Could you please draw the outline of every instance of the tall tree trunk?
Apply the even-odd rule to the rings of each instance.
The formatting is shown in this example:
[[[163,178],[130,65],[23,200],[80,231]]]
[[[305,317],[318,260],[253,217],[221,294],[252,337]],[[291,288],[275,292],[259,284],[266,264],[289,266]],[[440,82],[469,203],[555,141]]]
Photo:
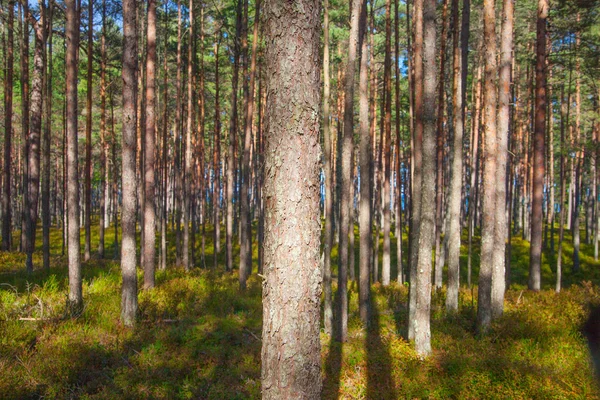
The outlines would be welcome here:
[[[4,100],[5,114],[4,129],[5,127],[4,142],[3,186],[2,189],[2,251],[10,251],[11,237],[11,158],[12,134],[13,92],[14,34],[14,0],[8,0],[8,8],[7,37],[6,50],[6,64],[4,88]]]
[[[435,255],[434,284],[436,289],[441,289],[443,277],[444,258],[443,254],[444,250],[441,241],[442,232],[445,228],[444,223],[445,218],[443,209],[444,177],[444,138],[445,134],[444,129],[445,93],[445,85],[442,80],[438,88],[437,132],[437,158],[436,193],[436,211],[435,234]],[[448,0],[443,0],[442,23],[442,33],[440,39],[440,77],[445,76],[446,66],[446,45],[449,21],[448,16]],[[454,23],[455,29],[457,29],[455,21]],[[448,241],[445,238],[444,242]]]
[[[416,316],[417,282],[417,266],[419,243],[419,235],[421,211],[421,189],[423,165],[422,149],[423,145],[423,4],[423,0],[414,0],[413,18],[414,22],[414,49],[413,54],[414,76],[414,117],[413,151],[413,170],[411,200],[411,221],[409,263],[409,303],[408,340],[415,340],[416,326],[415,320]]]
[[[47,68],[45,74],[46,78],[45,97],[46,106],[44,119],[45,119],[44,131],[42,139],[42,217],[43,233],[43,266],[45,270],[49,270],[50,266],[50,225],[51,221],[50,206],[50,188],[51,158],[50,151],[52,112],[52,89],[53,91],[52,79],[53,63],[52,58],[53,14],[54,6],[53,2],[49,2],[48,8],[41,2],[43,6],[43,23],[45,32],[47,36],[48,47],[46,59]],[[58,176],[56,179],[58,183]]]
[[[20,2],[22,13],[22,27],[21,31],[22,35],[21,46],[21,90],[22,122],[21,151],[21,155],[23,163],[22,180],[22,188],[23,194],[22,198],[21,219],[21,232],[20,249],[23,253],[27,251],[27,230],[26,226],[28,218],[26,214],[29,207],[28,203],[29,199],[28,191],[29,187],[28,181],[29,177],[28,168],[29,170],[29,147],[30,105],[29,58],[29,26],[27,17],[29,14],[29,2]]]
[[[385,47],[384,70],[384,75],[385,97],[384,102],[385,118],[384,122],[385,138],[385,161],[383,189],[383,248],[382,271],[382,285],[387,286],[390,282],[390,263],[391,265],[390,248],[391,210],[390,184],[391,172],[391,105],[391,42],[392,37],[391,28],[391,0],[386,0]]]
[[[220,168],[219,164],[220,152],[220,132],[221,130],[219,92],[219,60],[220,30],[215,31],[215,45],[214,49],[215,59],[215,116],[214,129],[213,156],[213,190],[212,194],[214,234],[213,240],[214,256],[214,266],[216,269],[218,262],[218,254],[220,251],[220,221],[219,217],[220,213]]]
[[[397,280],[400,284],[404,284],[404,279],[402,259],[402,201],[401,194],[402,154],[401,148],[402,144],[400,128],[400,81],[401,77],[400,72],[400,59],[401,59],[399,47],[400,36],[399,19],[399,6],[400,0],[396,0],[395,3],[395,70],[395,111],[396,117],[395,121],[396,129],[396,145],[397,149],[396,170],[396,196],[396,228],[395,226],[396,244],[397,276]],[[361,69],[362,67],[362,58],[361,60]]]
[[[371,269],[372,235],[371,199],[372,195],[372,154],[369,121],[368,63],[369,53],[366,38],[367,31],[366,16],[366,2],[364,2],[361,19],[360,32],[362,37],[361,46],[359,81],[359,111],[360,133],[359,151],[360,173],[360,193],[359,216],[360,240],[359,281],[359,312],[362,324],[368,327],[370,311],[370,283],[369,274]]]
[[[423,55],[422,59],[423,69],[423,97],[422,122],[423,126],[421,199],[420,206],[420,223],[418,241],[418,248],[416,282],[416,295],[414,319],[415,319],[414,336],[416,352],[421,356],[426,356],[431,352],[430,333],[431,279],[432,265],[432,248],[434,243],[435,193],[435,165],[436,143],[436,89],[437,83],[436,58],[436,28],[435,24],[436,10],[436,0],[423,0]]]
[[[545,148],[546,112],[547,108],[546,89],[546,23],[549,5],[547,0],[538,0],[537,25],[536,76],[535,110],[534,131],[533,180],[532,184],[533,188],[531,227],[531,236],[529,278],[529,289],[538,291],[541,287],[542,226],[543,220],[542,212],[543,194],[543,186],[545,170],[544,160]]]
[[[251,62],[249,74],[249,78],[245,78],[244,82],[249,82],[248,93],[245,110],[245,130],[242,169],[243,173],[240,196],[241,209],[240,222],[240,285],[245,288],[245,282],[252,270],[252,240],[251,235],[252,231],[250,215],[250,206],[248,192],[249,192],[251,163],[250,156],[252,137],[252,130],[254,110],[254,93],[256,69],[256,64],[258,40],[258,31],[260,11],[260,0],[256,0],[255,11]],[[247,51],[245,51],[246,56],[247,58]]]
[[[495,82],[497,73],[495,19],[495,8],[493,0],[484,0],[484,42],[485,52],[484,57],[485,61],[484,88],[484,141],[483,156],[484,164],[483,175],[482,222],[481,249],[478,298],[477,325],[480,332],[485,332],[489,329],[492,319],[492,297],[494,258],[494,247],[496,218],[495,209],[496,205],[497,143],[496,119],[497,97]]]
[[[182,181],[183,185],[183,216],[184,224],[183,241],[182,258],[184,269],[190,271],[190,228],[191,216],[192,184],[192,138],[194,109],[193,104],[193,57],[194,25],[193,0],[189,0],[189,37],[188,41],[187,92],[187,122],[184,163],[184,173]]]
[[[106,42],[106,0],[102,0],[102,21],[101,44],[101,62],[100,85],[100,147],[100,174],[101,178],[100,187],[100,208],[98,258],[104,258],[105,242],[105,229],[107,225],[108,207],[107,208],[108,190],[108,168],[107,164],[108,146],[106,138],[106,69],[107,65]]]
[[[312,0],[294,2],[266,1],[264,13],[266,43],[270,44],[265,50],[268,102],[267,111],[265,197],[267,201],[265,247],[265,276],[263,296],[262,373],[262,399],[281,399],[285,398],[314,399],[321,397],[321,366],[319,332],[321,277],[319,256],[320,238],[319,203],[319,131],[320,77],[319,66],[320,2]],[[298,46],[290,46],[287,39],[290,34],[304,38]],[[298,232],[302,233],[302,240],[298,240]],[[292,353],[293,357],[281,356]]]
[[[561,87],[561,104],[560,108],[561,112],[560,127],[560,180],[561,184],[560,205],[560,217],[559,234],[558,249],[556,271],[556,277],[555,290],[558,294],[561,290],[562,282],[562,259],[564,234],[565,218],[568,211],[565,207],[566,184],[565,169],[565,128],[568,123],[567,104],[564,92],[565,87],[564,83]]]
[[[144,254],[144,288],[147,289],[154,287],[155,256],[155,243],[156,239],[155,228],[155,178],[154,174],[155,152],[156,114],[156,76],[155,78],[157,61],[156,40],[156,0],[148,0],[147,31],[147,49],[146,72],[146,112],[144,168],[145,190],[144,229],[144,244],[143,248]]]
[[[124,0],[123,5],[123,68],[122,72],[123,86],[123,114],[122,163],[122,231],[121,264],[123,280],[122,286],[121,319],[125,326],[134,326],[137,308],[136,242],[135,238],[136,230],[136,159],[135,155],[136,143],[136,126],[137,122],[136,107],[137,83],[136,75],[137,65],[136,9],[134,0]]]
[[[92,98],[93,90],[92,88],[93,68],[93,1],[88,0],[88,32],[87,55],[87,87],[86,110],[86,122],[85,175],[85,186],[84,223],[85,233],[84,256],[84,261],[90,260],[91,238],[91,192],[92,144]]]
[[[82,284],[80,259],[79,186],[77,129],[77,67],[79,40],[79,12],[76,0],[66,0],[66,38],[67,42],[66,57],[66,103],[67,167],[67,203],[68,225],[68,254],[69,276],[69,294],[68,299],[69,307],[72,313],[76,313],[82,308]]]
[[[506,172],[510,123],[510,100],[511,94],[510,90],[512,62],[513,40],[513,0],[503,0],[503,7],[500,59],[498,86],[498,98],[497,131],[496,135],[497,149],[496,153],[497,163],[496,177],[495,181],[496,185],[495,224],[493,265],[492,278],[492,296],[491,300],[492,312],[492,317],[496,318],[502,315],[503,310],[505,287],[505,270],[506,240],[508,232],[506,213]]]
[[[325,223],[323,276],[324,294],[324,330],[326,334],[331,335],[333,323],[331,278],[331,251],[333,246],[334,232],[333,224],[334,220],[333,215],[333,183],[332,152],[332,133],[330,127],[330,66],[329,43],[329,1],[325,0],[324,5],[324,18],[323,77],[324,81],[323,102],[323,135],[325,187]],[[361,246],[361,261],[362,259],[362,248]],[[361,232],[361,244],[362,242],[362,230]]]
[[[453,40],[454,44],[453,63],[453,92],[452,96],[453,116],[453,137],[451,153],[450,188],[448,203],[449,222],[448,231],[448,286],[446,300],[446,307],[449,312],[458,312],[458,295],[460,284],[460,258],[461,230],[460,217],[462,196],[461,192],[463,165],[462,158],[464,121],[463,88],[466,83],[463,79],[462,69],[464,65],[462,61],[462,49],[460,45],[459,24],[459,5],[458,0],[452,0]]]
[[[38,217],[38,209],[40,174],[40,144],[42,124],[44,76],[44,63],[45,37],[43,21],[37,22],[31,15],[27,14],[24,18],[30,19],[34,28],[35,41],[33,77],[32,81],[31,106],[30,110],[31,114],[31,123],[28,135],[29,154],[27,159],[23,161],[28,164],[27,194],[28,198],[26,202],[27,206],[25,210],[25,225],[26,241],[23,250],[27,253],[26,262],[26,269],[29,273],[33,272],[33,262],[32,257],[35,249],[36,229]]]
[[[162,205],[161,226],[161,252],[160,269],[165,271],[167,263],[167,226],[168,214],[167,203],[168,181],[168,169],[167,165],[168,161],[168,87],[168,58],[167,54],[169,30],[168,29],[168,3],[165,1],[164,38],[163,82],[164,92],[163,112],[162,141],[162,178],[163,182],[161,198]]]
[[[234,61],[232,77],[231,111],[228,135],[227,162],[227,176],[226,184],[227,188],[226,231],[226,270],[233,270],[233,237],[234,215],[233,196],[234,198],[235,154],[235,143],[237,139],[237,127],[238,121],[237,102],[239,70],[241,29],[243,8],[242,7],[242,0],[237,0],[236,23],[236,33],[234,39],[234,46],[233,53]],[[244,287],[246,281],[242,282],[240,274],[240,287]]]
[[[349,258],[348,249],[348,238],[350,230],[351,181],[352,171],[353,133],[353,109],[354,87],[357,48],[359,48],[359,18],[364,0],[353,0],[351,6],[351,24],[348,51],[348,61],[346,67],[346,72],[344,88],[344,129],[341,150],[342,154],[341,173],[342,180],[341,184],[339,259],[338,288],[338,324],[337,339],[341,342],[345,342],[347,338],[348,306],[347,287],[348,262]]]

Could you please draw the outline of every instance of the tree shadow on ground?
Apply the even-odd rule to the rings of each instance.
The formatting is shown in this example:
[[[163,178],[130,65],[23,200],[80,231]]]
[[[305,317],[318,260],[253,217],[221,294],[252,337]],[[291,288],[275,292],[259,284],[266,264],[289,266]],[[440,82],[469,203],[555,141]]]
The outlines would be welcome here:
[[[380,315],[376,301],[372,301],[370,310],[371,316],[370,323],[368,327],[365,342],[367,368],[366,372],[367,378],[366,397],[369,399],[393,399],[397,398],[396,390],[392,376],[392,360],[389,349],[389,345],[384,342],[381,334]]]

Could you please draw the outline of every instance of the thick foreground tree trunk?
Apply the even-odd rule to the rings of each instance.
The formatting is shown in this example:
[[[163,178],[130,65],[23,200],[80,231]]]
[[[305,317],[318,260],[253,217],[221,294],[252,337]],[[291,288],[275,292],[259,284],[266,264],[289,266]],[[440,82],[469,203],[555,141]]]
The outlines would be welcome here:
[[[264,5],[266,77],[267,102],[266,117],[265,181],[264,196],[266,201],[264,254],[265,260],[265,279],[263,283],[262,399],[319,399],[321,391],[321,369],[319,328],[321,286],[319,193],[320,59],[319,39],[321,26],[319,1],[313,0],[288,1],[268,0]]]

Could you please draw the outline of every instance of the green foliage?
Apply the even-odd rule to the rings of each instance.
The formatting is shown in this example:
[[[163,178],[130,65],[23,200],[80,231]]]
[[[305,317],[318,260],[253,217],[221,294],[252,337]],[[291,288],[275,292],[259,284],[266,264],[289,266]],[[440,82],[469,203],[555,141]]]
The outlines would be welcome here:
[[[255,274],[249,279],[247,291],[239,292],[237,273],[226,273],[221,269],[195,269],[189,273],[173,268],[157,272],[157,288],[140,292],[138,326],[131,331],[120,325],[120,269],[117,261],[94,259],[83,266],[84,311],[77,319],[68,318],[65,310],[67,286],[66,258],[53,255],[50,273],[38,269],[30,276],[21,271],[25,259],[19,253],[0,253],[0,392],[3,398],[160,398],[245,399],[260,398],[261,278]],[[548,285],[539,294],[525,290],[529,250],[526,242],[515,236],[512,243],[513,286],[508,290],[504,316],[495,322],[489,335],[480,338],[475,332],[477,289],[461,289],[459,314],[448,315],[445,310],[445,289],[434,293],[432,304],[432,357],[422,361],[403,337],[406,328],[408,288],[395,282],[389,287],[373,286],[372,324],[368,330],[363,329],[358,313],[358,288],[353,282],[350,286],[349,341],[341,345],[322,333],[323,398],[473,398],[586,398],[599,396],[588,359],[587,350],[579,329],[590,304],[600,303],[600,288],[582,279],[597,281],[599,266],[589,255],[593,253],[593,247],[582,245],[582,272],[574,276],[570,271],[570,238],[565,239],[564,281],[568,288],[559,294],[553,292],[554,259],[548,251],[544,258],[543,280]],[[212,233],[208,229],[206,265],[212,265]],[[60,233],[52,231],[54,255],[60,253]],[[479,259],[474,257],[474,279],[476,283]],[[467,247],[463,245],[461,262],[465,267]],[[107,238],[107,248],[112,248],[112,232]],[[35,253],[36,266],[41,264],[40,253]],[[476,236],[473,249],[476,255],[479,242]]]

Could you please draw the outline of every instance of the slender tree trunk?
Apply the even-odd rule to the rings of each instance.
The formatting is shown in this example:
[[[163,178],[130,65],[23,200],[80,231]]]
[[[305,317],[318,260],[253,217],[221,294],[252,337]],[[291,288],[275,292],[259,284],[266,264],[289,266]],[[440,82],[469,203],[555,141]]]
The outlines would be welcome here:
[[[560,131],[560,180],[561,184],[560,205],[560,215],[559,236],[557,260],[556,271],[556,277],[555,290],[558,294],[561,290],[562,282],[562,259],[564,235],[565,217],[568,211],[565,207],[566,184],[565,169],[565,127],[568,123],[567,104],[564,92],[565,87],[564,83],[561,87],[561,108]]]
[[[366,2],[364,2],[362,13],[362,23],[360,27],[360,34],[362,35],[359,80],[359,110],[360,132],[359,154],[360,170],[360,193],[359,216],[360,240],[359,281],[359,313],[363,325],[368,326],[370,313],[370,282],[369,275],[371,268],[372,238],[372,224],[371,207],[372,187],[371,183],[372,167],[372,154],[369,121],[368,63],[369,56],[366,36],[367,32],[366,15]]]
[[[27,214],[29,197],[28,193],[29,187],[29,162],[29,146],[30,114],[29,48],[29,26],[27,17],[29,14],[29,2],[20,2],[22,13],[22,21],[21,30],[22,36],[21,45],[21,93],[22,119],[21,154],[23,164],[22,177],[22,206],[20,215],[21,217],[21,230],[20,251],[26,252],[28,247],[27,240]]]
[[[86,137],[85,158],[85,188],[84,221],[85,233],[84,256],[84,261],[90,260],[91,242],[91,192],[92,144],[92,98],[93,90],[92,88],[93,68],[93,1],[88,0],[88,32],[87,55],[87,87],[86,110]]]
[[[385,138],[385,161],[383,189],[383,193],[384,197],[383,202],[383,249],[382,272],[382,284],[385,286],[389,285],[391,277],[390,268],[391,261],[390,252],[391,208],[390,186],[391,172],[391,97],[391,42],[392,38],[391,27],[391,0],[386,0],[385,47],[384,72],[385,97],[384,102],[385,118],[384,122]]]
[[[13,89],[14,37],[14,0],[8,0],[8,7],[7,39],[6,50],[6,70],[4,88],[5,118],[4,125],[5,129],[4,140],[4,161],[2,197],[2,251],[10,251],[11,235],[11,163],[12,141]]]
[[[496,216],[495,212],[496,200],[497,150],[496,112],[497,104],[497,96],[495,83],[497,71],[496,57],[495,8],[493,0],[484,0],[484,42],[485,52],[484,57],[485,61],[484,88],[484,142],[483,157],[484,161],[483,178],[482,219],[481,249],[478,297],[477,325],[480,332],[485,332],[489,329],[492,319],[492,296],[494,260],[494,248]]]
[[[396,0],[395,3],[395,70],[395,111],[396,117],[395,121],[396,129],[396,139],[397,155],[395,172],[396,172],[396,225],[395,229],[396,241],[397,279],[400,284],[404,283],[404,277],[402,259],[402,200],[401,196],[402,152],[401,148],[402,144],[400,128],[400,81],[401,77],[400,72],[400,62],[399,39],[400,35],[399,20],[399,6],[400,0]],[[361,60],[361,69],[362,67],[362,58]],[[365,116],[368,118],[368,114]]]
[[[121,319],[125,326],[134,326],[137,310],[136,243],[135,239],[136,213],[136,160],[135,156],[136,142],[136,125],[137,121],[136,108],[137,81],[136,77],[137,65],[136,16],[135,0],[123,0],[123,69],[122,73],[123,85],[123,128],[122,151],[122,190],[123,194],[122,207],[122,232],[121,263],[123,282],[122,286]]]
[[[76,0],[66,0],[66,36],[67,40],[66,65],[66,98],[67,105],[66,109],[67,161],[67,203],[68,225],[68,254],[69,276],[69,294],[68,299],[69,307],[72,313],[78,313],[82,306],[82,283],[80,258],[79,187],[77,129],[77,67],[79,40],[79,12]]]
[[[319,309],[321,290],[321,279],[319,255],[320,239],[319,204],[319,130],[320,78],[319,65],[320,1],[292,2],[266,1],[264,13],[266,46],[265,51],[268,100],[267,108],[265,197],[267,201],[265,247],[265,277],[263,295],[262,375],[262,399],[318,399],[321,392],[321,365],[319,331]],[[304,38],[299,46],[289,46],[288,37],[290,33]],[[302,232],[302,240],[298,240],[298,232]],[[293,357],[281,356],[294,353]],[[289,83],[288,89],[282,90]]]
[[[186,271],[190,271],[190,228],[191,216],[192,184],[192,138],[194,110],[193,103],[193,57],[194,25],[193,0],[189,0],[189,37],[188,41],[187,92],[187,122],[184,165],[184,174],[182,178],[183,188],[183,219],[184,223],[182,256],[183,266]]]
[[[443,277],[444,258],[444,247],[441,241],[442,232],[445,228],[445,224],[443,223],[445,219],[443,207],[444,179],[444,138],[445,134],[444,129],[445,93],[445,85],[442,80],[438,88],[437,132],[437,153],[436,200],[435,245],[435,255],[434,284],[436,289],[441,289]],[[448,0],[443,0],[442,22],[442,33],[440,39],[440,77],[445,76],[446,66],[446,45],[449,21],[448,16]],[[456,30],[456,22],[454,24]]]
[[[546,118],[547,103],[546,94],[546,22],[548,14],[548,0],[538,0],[536,68],[535,118],[534,129],[533,188],[530,258],[529,273],[529,289],[538,291],[541,287],[541,272],[542,228],[543,218],[542,214],[543,192],[543,186],[545,170],[544,165]]]
[[[156,88],[155,90],[156,79],[155,75],[157,61],[156,42],[156,0],[148,0],[147,41],[146,80],[146,110],[144,173],[145,184],[144,237],[145,242],[143,247],[144,255],[144,289],[154,288],[155,254],[155,242],[156,238],[155,229],[155,178],[154,174],[155,152],[156,117]]]
[[[342,183],[341,187],[340,220],[339,259],[338,288],[338,326],[337,337],[338,341],[343,342],[347,340],[348,305],[347,285],[348,263],[349,258],[348,249],[348,238],[350,230],[351,190],[353,139],[353,100],[357,50],[360,46],[358,34],[359,20],[363,0],[353,0],[351,11],[351,27],[348,50],[348,62],[346,66],[346,72],[344,90],[344,129],[341,150],[342,154],[341,171]]]
[[[164,94],[163,110],[162,143],[162,162],[163,166],[162,177],[163,182],[161,203],[162,201],[161,230],[161,254],[160,269],[165,271],[167,264],[167,232],[168,212],[167,205],[168,179],[168,168],[167,164],[168,160],[168,97],[168,76],[169,72],[168,67],[168,58],[167,54],[169,30],[168,29],[168,3],[165,1],[164,42],[163,80]]]
[[[28,208],[25,211],[25,225],[26,241],[23,250],[27,253],[26,264],[26,269],[29,273],[33,272],[33,262],[32,257],[35,249],[36,229],[38,217],[39,184],[40,182],[40,144],[42,124],[44,77],[44,62],[45,40],[43,21],[37,22],[33,17],[28,14],[23,18],[31,18],[34,29],[35,40],[34,61],[30,110],[31,114],[31,123],[28,135],[29,153],[29,158],[23,161],[28,164],[27,194],[28,198],[26,202]]]
[[[499,74],[498,87],[498,110],[497,119],[498,129],[496,134],[497,148],[496,155],[497,161],[496,180],[495,228],[494,241],[494,262],[492,274],[492,317],[496,318],[502,315],[506,280],[505,275],[506,240],[508,232],[506,213],[506,174],[508,150],[508,143],[510,124],[510,101],[511,93],[510,89],[511,79],[513,41],[513,0],[503,0],[503,9]]]
[[[237,101],[239,73],[240,47],[241,29],[243,8],[242,7],[242,0],[237,0],[236,23],[236,33],[234,39],[234,44],[233,55],[234,61],[232,77],[231,111],[228,135],[227,160],[227,175],[226,180],[227,194],[226,217],[226,270],[233,270],[233,243],[234,211],[233,199],[234,195],[235,157],[235,152],[234,148],[237,137],[238,130],[237,126],[238,122]],[[245,279],[242,285],[242,277],[240,274],[240,288],[245,286]]]
[[[101,101],[100,110],[100,174],[101,178],[100,187],[100,208],[99,233],[98,258],[103,259],[105,248],[105,229],[107,225],[108,207],[107,208],[108,190],[108,168],[107,164],[108,146],[106,138],[106,71],[107,65],[106,42],[106,0],[102,0],[102,22],[101,45],[100,103]]]
[[[240,193],[241,213],[240,218],[241,222],[240,233],[240,283],[241,287],[245,287],[245,282],[252,270],[252,249],[250,207],[248,192],[250,184],[250,156],[252,137],[252,129],[254,110],[254,93],[256,69],[256,63],[258,40],[258,30],[260,11],[260,0],[256,0],[255,11],[251,63],[249,75],[249,79],[244,79],[249,81],[249,91],[246,103],[245,114],[245,132],[242,169],[243,173]]]
[[[462,61],[462,49],[460,45],[459,24],[459,5],[458,0],[452,0],[452,17],[454,29],[453,34],[454,47],[453,62],[453,86],[452,105],[453,125],[454,131],[451,151],[450,188],[448,203],[449,224],[448,231],[448,286],[446,300],[446,307],[449,312],[458,312],[458,295],[460,284],[460,258],[461,230],[460,217],[462,194],[461,195],[463,163],[462,157],[464,121],[463,87],[466,83],[463,79],[462,69],[464,65]]]
[[[409,305],[408,340],[414,340],[417,328],[416,324],[417,276],[417,267],[419,243],[419,234],[421,214],[421,193],[423,162],[422,148],[423,144],[423,25],[423,0],[414,0],[413,16],[414,20],[414,49],[413,54],[414,76],[414,121],[413,156],[413,171],[411,201],[411,221],[410,244],[409,279],[410,283],[409,290]]]
[[[423,0],[423,55],[422,59],[423,69],[423,101],[424,105],[422,114],[423,132],[422,155],[423,155],[420,212],[420,224],[418,242],[418,248],[416,282],[416,290],[414,339],[416,352],[421,356],[425,356],[431,353],[430,332],[431,279],[432,265],[432,248],[434,243],[435,227],[434,221],[435,215],[435,165],[436,143],[436,88],[437,84],[436,61],[436,51],[435,0]]]
[[[42,1],[44,11],[42,12],[44,29],[47,36],[48,47],[46,59],[47,68],[45,74],[46,78],[45,95],[45,100],[46,104],[44,117],[45,121],[44,131],[42,139],[42,210],[43,240],[43,266],[45,270],[49,270],[50,266],[50,225],[51,221],[50,206],[50,190],[51,158],[50,151],[52,112],[52,89],[53,91],[52,78],[53,65],[52,56],[53,15],[54,5],[51,1],[47,8]]]
[[[220,114],[219,91],[219,60],[220,30],[215,33],[215,46],[214,50],[215,58],[215,112],[213,154],[213,191],[212,195],[213,209],[214,239],[213,237],[214,259],[214,266],[216,269],[218,262],[218,254],[220,251],[220,222],[219,218],[220,214],[220,168],[219,164],[220,152],[220,133],[221,129]]]
[[[334,232],[333,224],[334,220],[333,215],[333,188],[332,147],[332,135],[330,127],[330,67],[329,44],[329,1],[325,0],[324,5],[324,18],[323,77],[324,81],[323,104],[323,133],[324,153],[325,195],[325,218],[323,280],[324,290],[324,329],[326,334],[331,335],[333,323],[332,296],[331,281],[331,251],[333,246]],[[362,259],[362,248],[361,246],[361,261]],[[362,232],[361,234],[361,244],[362,242]]]

